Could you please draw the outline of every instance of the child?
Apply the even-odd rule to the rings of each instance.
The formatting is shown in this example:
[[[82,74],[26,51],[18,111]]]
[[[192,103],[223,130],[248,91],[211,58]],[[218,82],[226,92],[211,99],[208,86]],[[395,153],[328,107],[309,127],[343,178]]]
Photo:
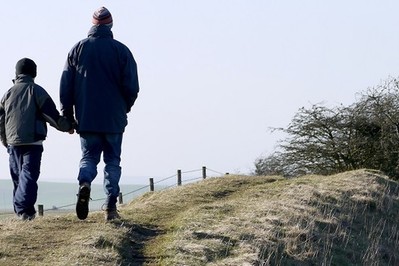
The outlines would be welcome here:
[[[31,220],[35,218],[36,211],[34,206],[37,199],[37,192],[38,188],[37,181],[39,177],[41,160],[43,149],[42,143],[45,139],[47,134],[47,122],[58,130],[66,132],[72,129],[71,124],[63,117],[61,117],[52,99],[46,91],[40,86],[34,83],[34,78],[36,77],[37,69],[35,62],[28,58],[23,58],[16,63],[16,78],[13,80],[14,86],[7,91],[0,102],[0,135],[2,144],[6,147],[9,154],[9,164],[11,177],[14,185],[13,194],[13,199],[14,211],[21,220]]]

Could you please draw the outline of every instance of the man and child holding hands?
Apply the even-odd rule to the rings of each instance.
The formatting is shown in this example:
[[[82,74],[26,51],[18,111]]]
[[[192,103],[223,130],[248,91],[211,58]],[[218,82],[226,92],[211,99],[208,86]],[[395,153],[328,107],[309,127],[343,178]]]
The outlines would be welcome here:
[[[108,9],[102,7],[94,12],[92,19],[93,24],[86,38],[74,45],[68,54],[65,66],[61,77],[60,90],[61,115],[55,104],[44,88],[34,82],[37,72],[37,67],[34,61],[28,58],[23,58],[17,62],[14,83],[0,101],[0,135],[2,143],[8,150],[10,174],[14,185],[13,194],[14,211],[21,220],[31,220],[35,218],[36,211],[34,206],[37,200],[38,182],[44,140],[47,134],[47,123],[58,130],[72,134],[76,131],[80,138],[82,155],[79,166],[78,180],[79,184],[76,207],[77,217],[82,220],[88,217],[91,185],[97,174],[97,167],[102,154],[105,165],[104,169],[105,215],[107,221],[120,218],[116,206],[119,190],[121,152],[122,138],[127,122],[127,117],[138,95],[139,87],[136,62],[128,47],[113,38],[112,28],[113,24],[112,16]]]

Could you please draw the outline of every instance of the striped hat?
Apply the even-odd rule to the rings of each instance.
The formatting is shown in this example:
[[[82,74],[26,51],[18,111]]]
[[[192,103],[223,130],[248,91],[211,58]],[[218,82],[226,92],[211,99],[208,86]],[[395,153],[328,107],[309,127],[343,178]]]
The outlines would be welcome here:
[[[113,21],[112,16],[108,9],[104,7],[101,7],[95,11],[93,15],[93,19],[92,20],[93,24],[98,25],[107,24],[111,24]]]

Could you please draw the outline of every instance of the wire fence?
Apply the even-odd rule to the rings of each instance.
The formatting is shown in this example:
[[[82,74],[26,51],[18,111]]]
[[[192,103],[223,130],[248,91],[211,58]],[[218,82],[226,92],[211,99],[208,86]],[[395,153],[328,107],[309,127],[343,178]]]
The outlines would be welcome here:
[[[139,196],[147,192],[156,191],[154,190],[160,191],[187,184],[197,182],[212,176],[208,174],[213,173],[212,177],[218,177],[213,174],[221,176],[227,175],[230,173],[223,173],[203,166],[202,168],[198,169],[191,170],[185,171],[177,170],[176,174],[171,175],[163,178],[155,182],[153,178],[149,178],[149,184],[127,192],[120,193],[118,201],[119,204],[124,204],[124,200],[130,201]],[[44,213],[51,213],[70,212],[72,207],[76,206],[76,202],[71,203],[59,206],[54,206],[51,208],[44,208],[47,206],[38,205],[38,215],[43,217]],[[106,200],[106,196],[101,198],[95,198],[90,200],[91,203],[99,202],[103,202]],[[0,217],[5,216],[13,215],[14,214],[11,210],[10,212],[1,212]],[[165,185],[161,185],[174,178],[176,179],[176,183]],[[96,208],[91,205],[91,210],[99,210],[103,207],[101,206]],[[189,175],[189,176],[182,179],[183,175]],[[196,173],[201,172],[200,176],[196,175]],[[155,189],[155,185],[157,185],[157,189]]]

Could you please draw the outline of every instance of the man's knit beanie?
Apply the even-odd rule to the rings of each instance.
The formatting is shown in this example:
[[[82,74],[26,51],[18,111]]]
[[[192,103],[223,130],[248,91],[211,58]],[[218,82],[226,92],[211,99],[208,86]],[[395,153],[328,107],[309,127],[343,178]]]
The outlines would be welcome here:
[[[108,9],[104,7],[101,7],[95,11],[93,15],[93,19],[92,20],[93,24],[98,25],[111,24],[112,26],[113,21],[112,16]]]
[[[29,75],[33,78],[35,78],[37,74],[37,67],[34,61],[28,58],[21,58],[17,63],[15,68],[16,70],[16,76],[20,75],[21,74]]]

